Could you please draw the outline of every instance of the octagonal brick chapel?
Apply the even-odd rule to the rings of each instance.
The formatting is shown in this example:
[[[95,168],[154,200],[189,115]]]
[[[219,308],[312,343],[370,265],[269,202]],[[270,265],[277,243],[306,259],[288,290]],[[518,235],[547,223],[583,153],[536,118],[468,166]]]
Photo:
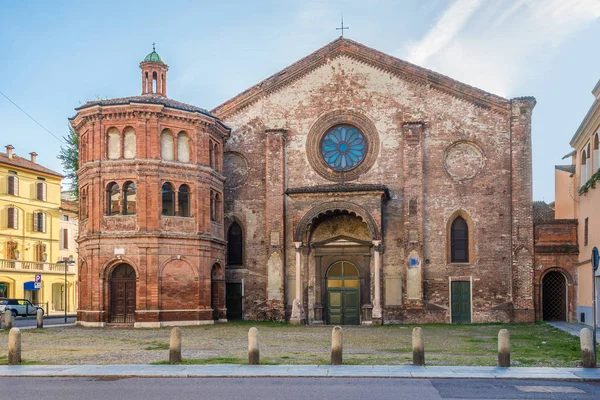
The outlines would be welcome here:
[[[103,326],[107,324],[133,324],[137,327],[155,327],[173,324],[201,324],[226,319],[224,275],[226,245],[223,226],[223,146],[231,131],[216,117],[206,110],[170,99],[166,95],[168,67],[154,49],[140,64],[142,81],[142,95],[88,102],[77,109],[71,123],[78,134],[80,143],[79,162],[80,228],[79,232],[80,280],[78,322],[86,326]]]

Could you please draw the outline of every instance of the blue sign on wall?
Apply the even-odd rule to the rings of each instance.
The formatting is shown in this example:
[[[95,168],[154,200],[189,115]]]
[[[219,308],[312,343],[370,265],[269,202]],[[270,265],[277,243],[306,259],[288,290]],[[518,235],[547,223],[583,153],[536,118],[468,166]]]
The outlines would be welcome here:
[[[599,251],[597,247],[594,247],[592,251],[592,264],[594,271],[597,271],[599,266],[600,256]]]

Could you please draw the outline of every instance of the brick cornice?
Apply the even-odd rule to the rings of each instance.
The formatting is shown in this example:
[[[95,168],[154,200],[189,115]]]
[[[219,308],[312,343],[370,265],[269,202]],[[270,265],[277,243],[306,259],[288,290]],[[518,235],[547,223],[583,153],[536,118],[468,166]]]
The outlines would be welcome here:
[[[211,113],[222,119],[233,115],[266,95],[270,94],[290,84],[322,66],[332,59],[339,56],[346,56],[369,65],[375,68],[392,74],[406,81],[429,87],[467,101],[477,106],[505,114],[509,112],[510,106],[510,100],[457,81],[438,73],[402,60],[348,39],[340,38],[325,46],[241,93],[213,109]]]

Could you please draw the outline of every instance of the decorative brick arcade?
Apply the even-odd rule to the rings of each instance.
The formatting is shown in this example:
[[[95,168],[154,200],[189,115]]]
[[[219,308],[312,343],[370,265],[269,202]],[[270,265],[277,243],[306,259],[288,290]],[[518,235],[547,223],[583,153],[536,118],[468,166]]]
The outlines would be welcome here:
[[[78,322],[85,326],[103,326],[107,324],[133,324],[137,327],[157,327],[167,325],[202,324],[226,320],[224,279],[225,245],[223,226],[223,146],[231,131],[207,110],[168,99],[166,89],[168,67],[154,50],[140,64],[142,79],[142,95],[124,98],[88,102],[78,109],[71,122],[80,138],[80,168],[78,172],[80,189],[79,272],[79,299]]]

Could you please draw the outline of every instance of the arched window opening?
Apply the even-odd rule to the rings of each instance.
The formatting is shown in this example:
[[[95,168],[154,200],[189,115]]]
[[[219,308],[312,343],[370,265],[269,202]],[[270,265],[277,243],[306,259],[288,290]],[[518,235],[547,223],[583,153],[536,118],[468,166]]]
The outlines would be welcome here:
[[[161,94],[164,96],[166,96],[166,87],[165,89],[166,84],[164,74],[161,74]]]
[[[211,189],[210,194],[210,219],[211,221],[215,221],[216,220],[215,205],[215,196],[213,191]]]
[[[453,222],[451,226],[451,262],[465,263],[469,262],[469,249],[468,243],[469,239],[468,226],[464,218],[458,216]]]
[[[156,93],[157,91],[158,85],[157,80],[158,80],[156,72],[153,72],[152,79],[152,93]]]
[[[135,158],[136,154],[136,135],[134,129],[131,127],[127,127],[124,132],[124,146],[123,157],[126,159],[131,159]]]
[[[585,185],[588,179],[588,165],[587,160],[588,156],[586,150],[585,150],[580,154],[582,154],[581,159],[581,168],[580,173],[581,177],[581,186]]]
[[[123,199],[124,202],[123,207],[123,215],[136,215],[136,188],[134,182],[126,182],[123,187],[124,198]]]
[[[40,242],[41,243],[37,243],[34,247],[34,253],[35,261],[38,262],[46,262],[47,260],[46,245]]]
[[[107,216],[116,215],[121,215],[121,194],[119,186],[116,182],[111,182],[107,187]]]
[[[18,216],[18,212],[19,210],[15,207],[8,207],[7,210],[7,219],[8,225],[7,223],[8,228],[17,229],[18,229],[18,220],[19,220]]]
[[[182,185],[179,187],[178,200],[178,208],[179,216],[186,217],[190,217],[190,198],[189,189],[187,185]]]
[[[214,169],[218,171],[219,171],[219,146],[220,145],[216,144],[214,146]]]
[[[174,193],[172,185],[169,183],[164,183],[162,186],[162,215],[169,216],[175,216],[174,199]]]
[[[186,162],[186,163],[190,161],[189,139],[188,135],[184,132],[180,132],[178,135],[177,146],[178,144],[178,160],[182,162]]]
[[[46,201],[47,195],[47,186],[45,182],[37,182],[36,185],[36,199],[42,201]]]
[[[7,192],[9,195],[13,195],[18,196],[19,194],[19,180],[17,176],[13,175],[9,175],[7,179]]]
[[[42,212],[34,212],[33,215],[33,231],[45,233],[46,231],[46,214]]]
[[[5,253],[6,259],[12,260],[16,260],[17,259],[17,255],[18,243],[15,241],[10,240],[6,242],[6,249]]]
[[[214,146],[212,141],[209,141],[209,165],[210,167],[214,167]]]
[[[220,193],[216,193],[215,196],[215,221],[217,221],[217,222],[221,220],[221,210],[222,202]]]
[[[116,159],[120,158],[121,154],[121,139],[120,132],[115,128],[111,128],[108,132],[108,159]]]
[[[599,133],[594,134],[593,151],[593,160],[594,170],[593,168],[594,173],[600,169],[600,158],[599,137]]]
[[[147,71],[145,74],[145,81],[144,83],[145,93],[147,93],[149,88],[149,76]]]
[[[161,134],[161,158],[170,161],[174,160],[174,141],[173,134],[168,129],[164,129]]]
[[[81,219],[86,219],[88,216],[88,199],[87,188],[85,188],[81,190],[80,211]]]
[[[229,265],[243,265],[243,236],[241,226],[237,222],[233,222],[230,227],[228,233],[228,261]]]

